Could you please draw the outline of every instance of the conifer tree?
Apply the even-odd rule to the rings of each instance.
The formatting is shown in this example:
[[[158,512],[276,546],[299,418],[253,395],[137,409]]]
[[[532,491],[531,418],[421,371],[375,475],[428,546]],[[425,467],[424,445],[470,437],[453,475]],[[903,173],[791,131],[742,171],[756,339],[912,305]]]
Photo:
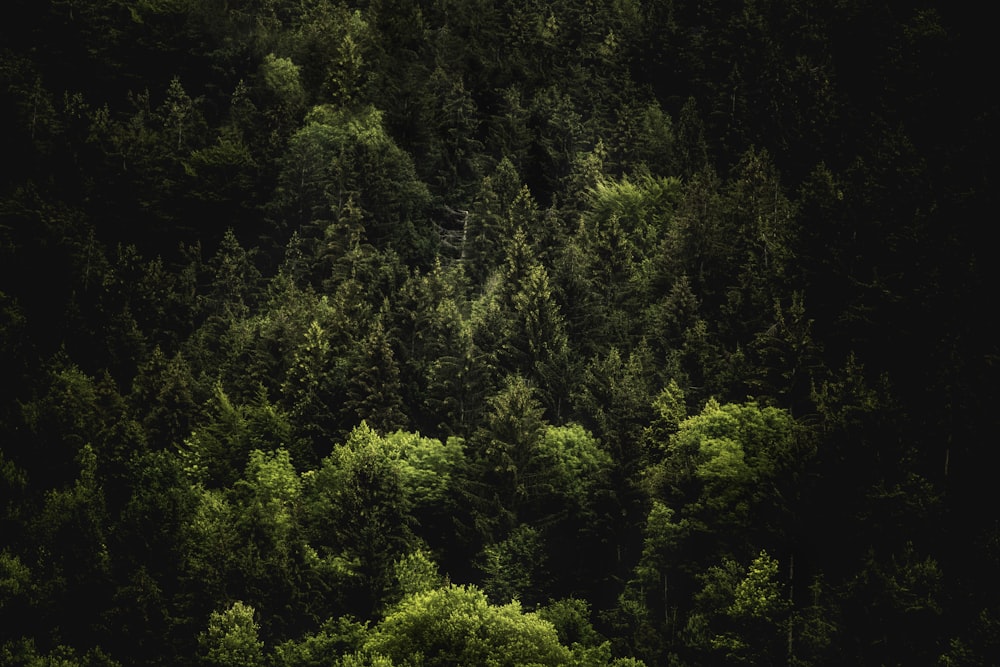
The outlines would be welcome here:
[[[363,420],[380,433],[389,433],[407,426],[408,419],[404,411],[399,367],[387,332],[384,326],[384,317],[381,312],[375,319],[370,331],[363,341],[359,351],[356,369],[351,373],[344,407],[359,420]]]

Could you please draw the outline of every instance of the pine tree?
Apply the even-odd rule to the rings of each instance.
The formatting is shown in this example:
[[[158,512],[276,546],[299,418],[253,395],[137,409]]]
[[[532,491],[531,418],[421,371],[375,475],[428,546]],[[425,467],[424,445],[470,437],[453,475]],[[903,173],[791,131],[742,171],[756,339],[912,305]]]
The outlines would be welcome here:
[[[389,337],[384,325],[384,317],[381,313],[375,319],[368,334],[364,339],[359,350],[356,369],[351,373],[344,408],[360,421],[364,421],[379,433],[388,433],[406,427],[409,421],[404,409],[400,371]]]

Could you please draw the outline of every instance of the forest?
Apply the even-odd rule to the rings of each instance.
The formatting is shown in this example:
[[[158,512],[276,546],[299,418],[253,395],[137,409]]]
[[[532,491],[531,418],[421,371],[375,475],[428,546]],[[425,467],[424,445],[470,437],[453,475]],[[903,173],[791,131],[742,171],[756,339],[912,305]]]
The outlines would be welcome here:
[[[0,473],[0,665],[16,667],[635,667],[881,665],[969,667],[1000,664],[1000,494],[996,489],[1000,346],[995,248],[998,107],[989,79],[993,25],[969,3],[904,0],[8,0],[0,27]]]

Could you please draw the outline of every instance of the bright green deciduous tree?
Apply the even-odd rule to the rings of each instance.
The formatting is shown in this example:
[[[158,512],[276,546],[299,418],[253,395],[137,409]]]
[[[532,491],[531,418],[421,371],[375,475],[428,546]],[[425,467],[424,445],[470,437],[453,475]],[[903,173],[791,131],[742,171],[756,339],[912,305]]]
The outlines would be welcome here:
[[[310,479],[306,523],[311,543],[322,557],[344,557],[357,564],[350,606],[359,613],[370,614],[384,603],[386,594],[393,588],[393,563],[414,546],[412,520],[396,450],[363,422],[353,430],[345,443],[337,445]]]
[[[464,443],[461,438],[451,437],[444,441],[407,431],[397,431],[384,436],[385,443],[398,455],[397,463],[402,484],[408,497],[408,502],[415,508],[432,509],[436,506],[447,505],[457,473],[461,472],[465,465]]]
[[[724,405],[710,399],[700,413],[679,422],[661,450],[662,460],[646,469],[643,481],[651,501],[647,512],[643,552],[624,599],[642,609],[637,622],[644,634],[644,650],[655,656],[679,640],[693,601],[719,588],[721,573],[734,569],[738,560],[752,557],[762,544],[782,549],[794,559],[801,520],[797,501],[804,494],[800,481],[813,453],[811,443],[787,411],[750,402]],[[753,616],[756,602],[748,598],[732,613]],[[752,567],[772,571],[773,561],[763,558]],[[726,580],[734,591],[740,577],[734,574]],[[714,573],[707,589],[705,572]],[[731,564],[719,570],[719,560]],[[746,587],[758,580],[752,577]]]
[[[730,539],[741,533],[748,536],[756,532],[776,536],[788,529],[796,490],[796,476],[804,467],[812,453],[812,447],[801,429],[787,411],[772,407],[761,407],[752,402],[720,405],[716,400],[709,400],[700,414],[690,417],[681,423],[677,432],[669,441],[666,459],[654,472],[672,505],[686,516],[695,517]],[[749,520],[751,511],[755,520]]]
[[[576,422],[561,426],[549,425],[544,428],[539,444],[539,455],[542,465],[550,472],[547,476],[554,494],[577,507],[585,507],[599,486],[606,480],[612,465],[611,455],[600,444],[593,434]]]
[[[259,627],[255,619],[255,611],[253,607],[237,600],[228,608],[214,612],[210,615],[207,628],[199,637],[204,664],[214,667],[253,667],[263,664],[263,644],[258,637]]]
[[[517,602],[499,606],[491,605],[483,592],[474,587],[452,585],[405,597],[375,628],[365,645],[366,650],[389,657],[396,665],[492,665],[498,667],[511,667],[527,665],[572,665],[570,651],[560,644],[554,625],[534,613],[525,613]]]

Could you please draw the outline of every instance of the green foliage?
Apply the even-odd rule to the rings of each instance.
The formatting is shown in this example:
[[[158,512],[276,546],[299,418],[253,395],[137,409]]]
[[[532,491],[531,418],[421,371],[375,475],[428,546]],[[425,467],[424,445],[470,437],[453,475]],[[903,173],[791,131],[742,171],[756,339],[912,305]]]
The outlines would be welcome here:
[[[367,615],[381,605],[393,584],[393,563],[414,546],[410,510],[396,452],[388,442],[363,423],[350,434],[345,444],[337,445],[311,478],[309,492],[311,505],[306,522],[311,541],[323,557],[344,555],[350,560],[356,559],[358,563],[354,606]]]
[[[479,568],[483,573],[483,590],[494,603],[503,604],[516,600],[530,605],[534,600],[534,593],[538,588],[538,583],[544,571],[544,546],[539,531],[527,525],[522,524],[514,528],[507,537],[500,541],[486,546],[483,552]]]
[[[280,449],[269,455],[258,450],[251,451],[247,465],[245,480],[252,489],[253,498],[247,509],[260,517],[261,522],[268,526],[274,533],[274,543],[280,548],[287,545],[289,534],[294,525],[293,513],[297,508],[301,491],[301,482],[291,462],[287,450]]]
[[[601,448],[596,438],[579,424],[572,423],[564,426],[547,426],[542,433],[539,445],[539,455],[554,493],[580,505],[585,505],[595,492],[595,487],[605,479],[612,465],[612,460],[606,450]]]
[[[69,646],[59,644],[46,651],[40,651],[32,639],[20,638],[22,639],[9,641],[0,646],[0,659],[4,664],[19,667],[120,667],[121,663],[114,660],[99,648],[92,648],[84,652],[80,652]]]
[[[268,401],[261,389],[252,404],[235,406],[221,385],[217,383],[211,404],[206,408],[211,418],[193,432],[180,451],[186,462],[187,470],[193,479],[213,487],[231,486],[242,472],[252,451],[256,449],[274,450],[292,443],[292,430],[287,416],[278,408]]]
[[[369,26],[359,10],[352,10],[343,3],[318,2],[306,8],[295,31],[294,50],[298,56],[296,60],[302,63],[302,73],[310,91],[317,91],[338,105],[347,106],[363,94],[373,36]]]
[[[16,665],[194,665],[640,664],[997,664],[997,520],[992,459],[997,350],[989,295],[999,276],[983,224],[995,210],[996,105],[966,75],[989,60],[989,22],[964,8],[880,2],[752,2],[305,0],[11,0],[0,32],[0,265],[0,663]]]
[[[279,57],[271,53],[266,55],[261,65],[261,76],[264,86],[268,93],[276,98],[279,110],[283,107],[289,112],[293,112],[304,104],[305,98],[305,93],[300,80],[300,68],[288,58]]]
[[[21,561],[18,555],[6,551],[0,552],[0,571],[3,575],[0,579],[0,609],[6,610],[21,597],[25,597],[31,588],[31,571]]]
[[[237,528],[236,511],[221,491],[201,489],[198,494],[197,506],[181,535],[186,538],[184,571],[203,591],[208,593],[207,598],[213,600],[225,599],[230,593],[228,582],[236,570],[240,544],[240,538]]]
[[[316,632],[309,633],[297,640],[288,640],[275,646],[271,660],[276,665],[282,667],[320,667],[343,664],[340,659],[344,655],[343,662],[349,664],[348,657],[359,649],[367,633],[367,627],[350,617],[339,617],[326,620]]]
[[[644,434],[644,438],[650,450],[649,457],[654,458],[659,458],[670,438],[678,432],[681,424],[686,420],[687,412],[684,393],[675,380],[671,379],[667,385],[656,396],[653,402],[654,416],[649,427]]]
[[[345,408],[354,413],[352,421],[362,421],[370,424],[376,430],[384,434],[407,426],[408,419],[404,411],[399,367],[381,317],[376,317],[368,336],[362,341],[357,365],[352,374],[348,384]]]
[[[157,448],[176,446],[191,435],[191,429],[196,413],[197,390],[190,365],[180,352],[168,359],[158,346],[153,351],[147,363],[140,369],[133,386],[131,402],[140,406],[141,421],[151,445]]]
[[[255,609],[238,600],[224,610],[212,612],[206,630],[199,638],[203,653],[204,664],[222,667],[247,667],[263,664],[263,645],[258,638],[258,626],[254,618]]]
[[[544,482],[539,466],[538,445],[545,426],[542,408],[535,397],[533,388],[521,376],[508,376],[504,389],[489,399],[490,410],[471,442],[475,466],[479,469],[478,492],[479,510],[485,519],[496,523],[501,534],[517,524],[518,513],[537,496],[539,488]]]
[[[612,347],[602,356],[591,359],[584,370],[581,384],[575,388],[572,397],[576,410],[592,422],[595,435],[610,447],[617,463],[630,468],[639,458],[638,448],[643,426],[649,422],[651,415],[650,400],[651,370],[647,347],[639,346],[625,357],[617,347]]]
[[[703,588],[695,597],[695,611],[689,618],[686,630],[689,643],[707,659],[725,664],[758,664],[780,660],[782,656],[785,618],[788,606],[783,590],[777,581],[778,563],[763,550],[746,568],[727,558],[720,566],[712,566],[701,577]]]
[[[424,550],[418,550],[404,556],[395,563],[395,574],[400,592],[404,598],[408,596],[425,592],[439,587],[442,581],[435,564]]]
[[[87,634],[100,633],[102,629],[95,615],[109,593],[106,584],[112,573],[112,555],[108,547],[108,529],[110,522],[104,493],[98,473],[98,460],[94,448],[88,444],[82,447],[77,456],[78,476],[71,485],[46,491],[40,512],[34,518],[31,529],[38,555],[37,567],[33,567],[39,586],[36,598],[63,610],[63,614],[85,613],[90,619],[78,631]]]
[[[366,652],[357,652],[357,653],[346,655],[337,663],[338,667],[394,667],[395,663],[389,658],[379,655]]]
[[[464,443],[460,438],[454,437],[447,438],[444,442],[434,438],[423,437],[419,433],[396,431],[385,436],[385,442],[390,449],[396,452],[401,482],[412,505],[417,508],[431,508],[447,504],[457,474],[461,472],[466,464]]]
[[[798,480],[809,464],[814,449],[787,411],[751,403],[722,405],[710,399],[700,413],[680,421],[668,439],[661,461],[647,468],[642,482],[650,495],[645,524],[642,553],[620,608],[624,615],[632,604],[637,610],[636,637],[645,655],[664,656],[672,645],[681,644],[694,651],[719,651],[715,659],[702,655],[703,660],[757,661],[759,650],[779,656],[778,641],[791,622],[786,594],[777,592],[777,562],[760,548],[761,543],[795,549],[798,505],[793,499],[804,490]],[[700,608],[726,609],[720,630],[710,630],[713,616]],[[752,634],[768,644],[765,650],[745,643]],[[741,570],[740,559],[753,557],[750,567]],[[750,625],[765,623],[769,629],[750,630]],[[725,630],[729,623],[745,624],[731,631]],[[814,620],[823,618],[821,609],[816,605]]]
[[[414,664],[433,665],[459,664],[506,665],[567,665],[571,654],[559,641],[554,627],[534,613],[524,613],[517,602],[499,606],[490,605],[483,593],[473,587],[452,585],[406,597],[376,626],[365,644],[366,650],[392,658],[393,664],[404,665]]]
[[[661,469],[666,475],[663,480],[671,490],[667,496],[688,501],[696,514],[706,510],[715,521],[731,522],[732,527],[747,526],[749,511],[765,512],[757,518],[757,528],[765,530],[789,523],[776,517],[771,512],[785,513],[792,510],[784,489],[794,488],[795,476],[803,470],[811,453],[810,444],[802,436],[798,427],[786,411],[770,407],[761,408],[752,403],[722,405],[710,399],[700,414],[683,421],[668,445],[668,455]]]
[[[341,219],[346,206],[354,205],[360,209],[366,238],[379,246],[391,245],[408,256],[426,249],[427,239],[419,236],[414,225],[429,203],[427,188],[418,178],[411,157],[397,145],[386,131],[382,113],[371,106],[351,111],[327,106],[314,107],[306,116],[303,126],[293,135],[283,158],[274,204],[276,215],[283,224],[292,226],[313,225],[322,228]]]

